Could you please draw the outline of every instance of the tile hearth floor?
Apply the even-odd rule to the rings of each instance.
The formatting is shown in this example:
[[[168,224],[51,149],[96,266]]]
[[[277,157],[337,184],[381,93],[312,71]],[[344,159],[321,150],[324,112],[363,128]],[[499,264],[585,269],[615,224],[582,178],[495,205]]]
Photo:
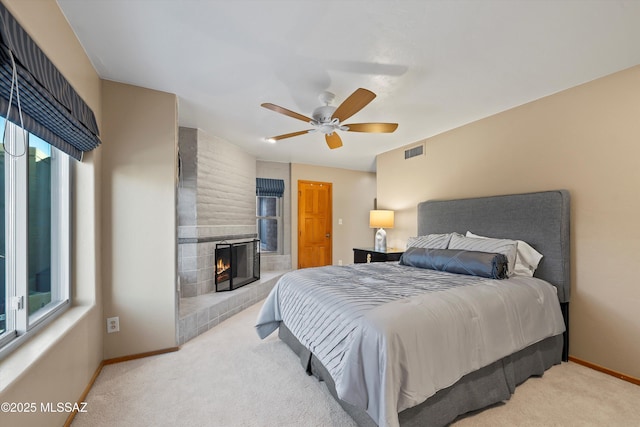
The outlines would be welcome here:
[[[278,280],[286,271],[264,271],[260,273],[261,278],[257,281],[241,287],[232,291],[218,292],[213,292],[195,297],[180,298],[178,333],[178,346],[216,326],[221,322],[265,298]]]

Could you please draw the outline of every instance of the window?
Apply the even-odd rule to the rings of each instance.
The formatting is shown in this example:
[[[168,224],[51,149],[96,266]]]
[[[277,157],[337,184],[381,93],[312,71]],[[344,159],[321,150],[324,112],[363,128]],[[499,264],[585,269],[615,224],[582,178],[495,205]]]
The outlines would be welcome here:
[[[257,196],[256,210],[258,237],[260,240],[260,251],[282,254],[282,197],[268,196]]]
[[[4,352],[23,341],[37,328],[46,323],[70,305],[70,162],[68,156],[41,139],[0,118],[0,130],[4,136],[0,151],[0,179],[3,189],[0,194],[0,355]]]
[[[283,229],[282,222],[282,197],[284,193],[284,180],[280,179],[262,178],[257,177],[256,180],[256,210],[258,237],[260,240],[260,251],[270,253],[282,254]]]

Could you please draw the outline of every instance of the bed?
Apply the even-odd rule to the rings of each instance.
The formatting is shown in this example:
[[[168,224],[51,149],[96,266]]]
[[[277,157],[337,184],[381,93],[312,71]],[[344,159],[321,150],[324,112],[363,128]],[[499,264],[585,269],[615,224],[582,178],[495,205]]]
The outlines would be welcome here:
[[[464,234],[470,231],[479,236],[525,241],[543,255],[531,279],[514,276],[501,280],[430,270],[400,263],[356,264],[342,267],[332,266],[294,271],[283,276],[265,301],[257,321],[258,334],[263,338],[278,328],[280,338],[298,355],[305,370],[326,383],[333,396],[360,426],[440,426],[448,424],[460,415],[509,399],[517,386],[531,376],[537,376],[568,357],[568,307],[570,294],[569,193],[565,190],[453,200],[432,200],[418,204],[418,236]],[[427,281],[436,285],[422,286]]]

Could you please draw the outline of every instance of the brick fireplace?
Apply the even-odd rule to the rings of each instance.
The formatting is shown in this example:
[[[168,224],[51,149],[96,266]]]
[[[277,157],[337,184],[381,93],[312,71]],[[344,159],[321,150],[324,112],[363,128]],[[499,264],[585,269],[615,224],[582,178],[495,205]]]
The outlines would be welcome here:
[[[256,159],[236,146],[216,137],[212,137],[198,129],[180,127],[179,132],[179,141],[180,167],[178,191],[178,270],[180,281],[180,297],[185,298],[194,297],[215,291],[215,253],[216,245],[222,243],[233,243],[256,239],[255,198]]]
[[[285,194],[284,205],[285,213],[284,254],[260,256],[260,266],[256,271],[261,279],[236,288],[237,282],[228,286],[236,289],[230,292],[216,292],[215,276],[216,272],[215,257],[216,247],[221,244],[234,244],[257,239],[256,220],[256,175],[286,179],[285,189],[289,187],[288,178],[290,173],[289,164],[262,162],[233,145],[195,129],[180,127],[179,132],[179,181],[177,190],[178,206],[178,270],[179,278],[176,338],[179,345],[216,326],[226,319],[266,297],[278,279],[291,266],[290,243],[290,198]]]

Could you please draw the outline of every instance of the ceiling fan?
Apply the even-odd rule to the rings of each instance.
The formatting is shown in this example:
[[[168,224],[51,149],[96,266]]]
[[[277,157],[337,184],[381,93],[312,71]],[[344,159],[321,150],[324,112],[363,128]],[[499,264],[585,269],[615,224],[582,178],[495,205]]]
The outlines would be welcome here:
[[[398,125],[397,123],[367,123],[343,124],[342,122],[358,112],[373,100],[377,95],[366,89],[360,88],[355,91],[337,107],[329,105],[336,96],[328,91],[320,94],[319,99],[325,105],[315,108],[311,118],[271,103],[262,103],[262,107],[311,124],[314,128],[276,136],[266,139],[271,142],[312,132],[322,132],[330,149],[340,148],[343,144],[341,139],[336,130],[356,132],[387,133],[394,132]]]

